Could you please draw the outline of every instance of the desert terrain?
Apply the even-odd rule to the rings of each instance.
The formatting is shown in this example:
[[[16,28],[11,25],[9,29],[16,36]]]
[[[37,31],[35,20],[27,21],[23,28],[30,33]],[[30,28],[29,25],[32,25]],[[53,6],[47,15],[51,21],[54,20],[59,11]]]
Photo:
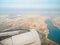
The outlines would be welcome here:
[[[2,31],[12,29],[35,29],[39,31],[42,35],[42,45],[59,45],[55,42],[53,42],[53,41],[48,39],[47,37],[49,33],[49,31],[47,27],[47,24],[45,22],[46,19],[48,19],[46,16],[34,15],[35,16],[31,15],[25,15],[23,16],[17,16],[12,18],[6,17],[0,17],[0,31]]]
[[[59,17],[55,17],[52,21],[53,21],[54,25],[60,29],[60,15]]]

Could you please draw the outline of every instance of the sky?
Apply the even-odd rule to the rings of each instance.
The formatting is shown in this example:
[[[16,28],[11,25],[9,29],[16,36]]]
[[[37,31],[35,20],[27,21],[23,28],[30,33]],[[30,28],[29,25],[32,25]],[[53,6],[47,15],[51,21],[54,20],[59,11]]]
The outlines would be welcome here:
[[[60,8],[60,0],[0,0],[0,8]]]

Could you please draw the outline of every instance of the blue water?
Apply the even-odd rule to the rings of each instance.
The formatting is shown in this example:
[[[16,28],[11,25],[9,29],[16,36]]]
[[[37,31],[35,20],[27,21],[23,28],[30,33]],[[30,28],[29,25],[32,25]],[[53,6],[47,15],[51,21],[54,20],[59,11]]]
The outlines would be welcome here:
[[[54,26],[51,20],[47,19],[46,22],[47,26],[49,30],[48,38],[51,40],[56,42],[60,44],[60,29]]]

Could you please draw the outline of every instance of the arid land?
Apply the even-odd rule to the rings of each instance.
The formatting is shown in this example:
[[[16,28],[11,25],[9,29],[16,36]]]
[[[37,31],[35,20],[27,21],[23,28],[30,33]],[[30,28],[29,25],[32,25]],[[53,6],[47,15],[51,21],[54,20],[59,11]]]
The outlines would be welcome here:
[[[48,39],[47,37],[49,33],[49,31],[47,27],[47,23],[46,25],[45,20],[49,18],[45,16],[36,15],[32,16],[34,15],[26,15],[22,16],[18,16],[13,18],[5,17],[0,17],[0,31],[2,31],[12,29],[35,29],[39,31],[42,35],[42,45],[59,45],[55,42],[53,42],[53,41]]]
[[[60,29],[60,17],[56,17],[52,20],[54,25]]]

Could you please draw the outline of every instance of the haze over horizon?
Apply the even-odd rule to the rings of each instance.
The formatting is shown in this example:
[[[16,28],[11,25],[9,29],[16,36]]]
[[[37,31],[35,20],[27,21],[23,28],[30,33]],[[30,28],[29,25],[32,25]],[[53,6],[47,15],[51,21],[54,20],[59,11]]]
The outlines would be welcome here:
[[[10,13],[8,14],[13,13],[18,13],[16,12],[21,13],[28,12],[26,13],[31,12],[38,12],[43,14],[44,13],[53,14],[51,13],[55,14],[59,14],[60,16],[60,0],[1,0],[0,3],[0,15],[3,14]]]

